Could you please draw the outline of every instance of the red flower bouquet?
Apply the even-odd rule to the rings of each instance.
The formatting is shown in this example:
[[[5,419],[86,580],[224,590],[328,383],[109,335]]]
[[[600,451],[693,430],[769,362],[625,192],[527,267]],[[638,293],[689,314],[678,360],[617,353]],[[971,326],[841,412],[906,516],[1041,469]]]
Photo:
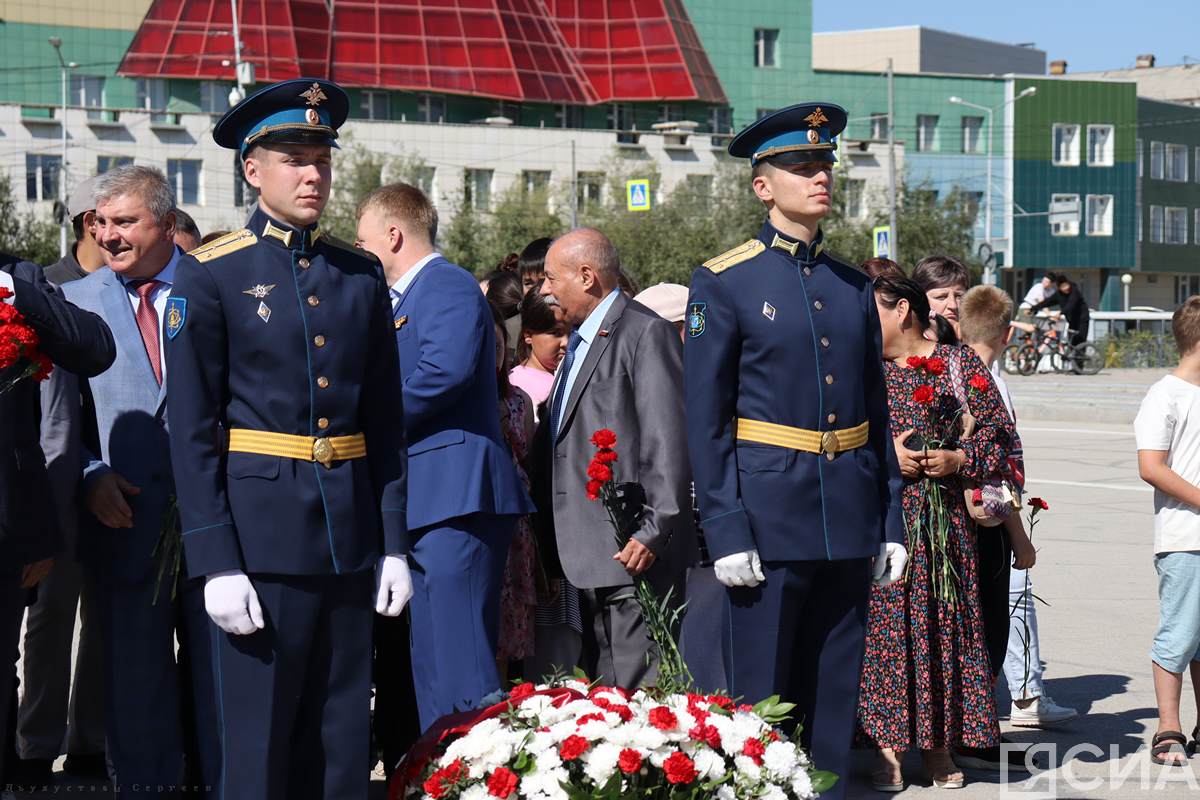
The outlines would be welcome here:
[[[36,381],[46,380],[52,369],[52,363],[48,357],[38,351],[39,338],[35,330],[25,322],[24,316],[13,306],[4,301],[14,293],[6,287],[0,287],[0,376],[0,393],[7,392],[23,379],[31,377]]]

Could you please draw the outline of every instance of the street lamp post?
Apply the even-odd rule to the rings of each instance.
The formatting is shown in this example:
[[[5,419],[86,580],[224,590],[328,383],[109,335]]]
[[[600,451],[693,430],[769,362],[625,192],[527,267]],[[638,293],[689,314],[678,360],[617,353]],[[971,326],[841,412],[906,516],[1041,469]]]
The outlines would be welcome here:
[[[1130,286],[1133,281],[1133,277],[1131,273],[1123,273],[1120,280],[1123,286],[1123,310],[1127,312],[1130,310]]]
[[[986,112],[987,118],[987,127],[985,148],[986,168],[985,187],[985,241],[990,255],[993,251],[991,244],[992,236],[992,203],[993,187],[992,182],[993,170],[992,147],[994,111],[1020,99],[1036,93],[1036,87],[1028,87],[1011,100],[994,107],[988,107],[969,102],[958,96],[951,96],[948,102]],[[993,262],[985,266],[983,284],[996,285]]]
[[[61,52],[62,40],[58,37],[50,37],[48,41],[55,51],[61,67],[61,152],[59,176],[59,198],[61,219],[60,224],[60,258],[66,256],[68,244],[67,228],[70,223],[67,210],[67,118],[68,96],[68,70],[76,66],[74,62],[68,63],[64,60]]]

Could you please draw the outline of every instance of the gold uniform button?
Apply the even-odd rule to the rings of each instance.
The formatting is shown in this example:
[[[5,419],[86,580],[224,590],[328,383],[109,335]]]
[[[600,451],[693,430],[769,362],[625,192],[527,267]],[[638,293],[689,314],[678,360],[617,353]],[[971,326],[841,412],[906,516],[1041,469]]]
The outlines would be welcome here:
[[[313,340],[314,345],[319,348],[325,346],[326,340],[323,335],[316,335]]]
[[[825,377],[825,381],[827,385],[832,385],[834,382],[834,376],[831,374],[827,374]]]
[[[316,382],[319,388],[326,389],[329,385],[329,381],[327,377],[323,376],[319,376]]]
[[[813,303],[814,308],[818,311],[822,310],[823,306],[822,302],[818,300]]]
[[[322,417],[317,420],[317,425],[322,431],[328,428],[330,423],[327,418]]]
[[[320,302],[319,298],[315,295],[310,295],[307,299],[307,303],[312,307],[318,306]]]
[[[303,269],[307,269],[310,267],[310,263],[309,259],[301,257],[297,262],[299,267]]]
[[[833,424],[837,422],[837,417],[835,413],[830,413],[827,417],[828,424]]]
[[[820,342],[823,348],[830,348],[830,340],[826,337],[821,337]]]

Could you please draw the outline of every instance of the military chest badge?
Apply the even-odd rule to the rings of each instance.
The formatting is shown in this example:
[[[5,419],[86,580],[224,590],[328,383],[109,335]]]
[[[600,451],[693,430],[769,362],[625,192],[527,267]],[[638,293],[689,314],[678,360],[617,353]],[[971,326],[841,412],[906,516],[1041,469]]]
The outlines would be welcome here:
[[[764,302],[762,310],[762,314],[770,321],[774,321],[776,314],[776,309],[768,302]]]
[[[257,315],[261,318],[264,323],[268,322],[271,315],[271,310],[264,302],[260,302],[257,311]]]
[[[699,337],[705,332],[706,324],[706,303],[700,302],[694,302],[689,305],[687,318],[689,335],[693,338]]]
[[[265,285],[263,284],[258,284],[243,291],[242,293],[260,300],[264,299],[276,286],[276,284]]]
[[[166,332],[169,339],[174,339],[183,328],[186,318],[186,299],[181,297],[176,297],[172,296],[167,299],[165,310]]]

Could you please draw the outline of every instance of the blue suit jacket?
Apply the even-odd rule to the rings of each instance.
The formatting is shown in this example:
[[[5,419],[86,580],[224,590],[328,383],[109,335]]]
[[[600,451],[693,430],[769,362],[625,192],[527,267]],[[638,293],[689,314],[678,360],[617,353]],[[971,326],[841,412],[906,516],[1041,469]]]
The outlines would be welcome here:
[[[88,380],[84,389],[92,396],[100,453],[84,452],[83,493],[100,474],[114,470],[141,490],[139,494],[125,497],[133,512],[133,529],[110,529],[100,524],[90,513],[83,511],[77,547],[80,561],[100,575],[112,580],[135,581],[147,579],[152,573],[152,553],[161,532],[164,514],[173,489],[168,435],[164,417],[166,393],[156,382],[127,291],[117,275],[105,267],[85,278],[65,284],[61,289],[71,302],[100,316],[110,327],[116,343],[116,359],[109,369]],[[70,381],[74,377],[55,372],[50,376],[53,381]]]
[[[409,444],[408,525],[411,531],[472,513],[518,516],[535,510],[522,484],[500,430],[493,322],[486,300],[470,273],[438,256],[424,266],[403,295],[393,315],[403,381],[404,422]]]
[[[824,252],[819,236],[810,248],[786,238],[767,222],[757,237],[696,269],[690,290],[684,353],[688,441],[703,532],[713,559],[756,547],[766,561],[845,559],[877,556],[882,541],[903,542],[904,530],[900,500],[901,479],[890,434],[886,387],[883,379],[881,333],[870,278]],[[820,431],[847,429],[869,422],[868,444],[834,457],[736,439],[736,418]]]

